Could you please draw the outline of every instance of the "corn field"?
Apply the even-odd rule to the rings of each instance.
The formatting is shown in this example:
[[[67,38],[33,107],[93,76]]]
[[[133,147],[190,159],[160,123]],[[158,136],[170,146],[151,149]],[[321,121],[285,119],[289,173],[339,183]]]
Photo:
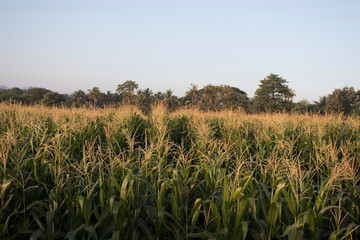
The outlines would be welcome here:
[[[307,115],[275,114],[249,115],[240,111],[202,112],[195,110],[181,110],[168,114],[163,106],[154,106],[149,116],[142,115],[140,111],[130,106],[114,109],[56,108],[0,104],[0,239],[203,239],[360,239],[360,187],[359,182],[360,146],[360,117]]]

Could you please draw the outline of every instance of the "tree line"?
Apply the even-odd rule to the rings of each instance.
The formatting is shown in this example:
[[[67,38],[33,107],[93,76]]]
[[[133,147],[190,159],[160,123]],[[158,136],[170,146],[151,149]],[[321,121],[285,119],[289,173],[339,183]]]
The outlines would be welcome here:
[[[163,103],[170,112],[182,107],[195,107],[205,111],[217,111],[225,109],[241,109],[249,113],[270,112],[314,112],[322,114],[329,113],[360,114],[360,90],[356,90],[352,87],[345,87],[341,89],[336,89],[328,95],[320,97],[318,101],[311,103],[305,100],[296,103],[292,102],[296,92],[288,86],[288,81],[276,74],[271,74],[259,82],[259,86],[253,98],[249,98],[245,92],[236,87],[225,85],[207,85],[200,89],[193,83],[183,97],[176,97],[170,88],[164,92],[154,92],[148,88],[140,90],[138,84],[134,81],[128,80],[118,85],[115,92],[108,91],[105,93],[100,91],[99,87],[94,87],[86,92],[82,90],[78,90],[70,94],[62,94],[42,88],[19,89],[19,88],[4,89],[0,90],[0,100],[8,102],[20,102],[24,104],[42,104],[49,106],[88,107],[120,106],[123,104],[137,105],[146,115],[150,112],[152,104],[159,102]]]

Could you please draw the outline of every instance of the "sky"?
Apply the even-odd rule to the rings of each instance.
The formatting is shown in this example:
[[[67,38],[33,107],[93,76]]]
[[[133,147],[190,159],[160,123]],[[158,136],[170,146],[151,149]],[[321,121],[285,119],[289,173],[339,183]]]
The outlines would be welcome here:
[[[181,98],[193,83],[200,88],[208,84],[218,85],[224,84],[236,87],[246,92],[249,97],[253,96],[261,80],[271,73],[277,74],[287,80],[289,85],[296,93],[295,102],[304,99],[313,102],[337,88],[350,86],[360,90],[360,1],[345,0],[277,1],[225,1],[200,0],[166,1],[103,1],[81,0],[72,1],[24,0],[0,0],[0,85],[11,87],[42,87],[62,93],[71,93],[79,89],[86,91],[97,85],[104,92],[108,90],[115,92],[117,85],[127,80],[132,80],[139,84],[140,89],[149,88],[154,92],[170,89]]]

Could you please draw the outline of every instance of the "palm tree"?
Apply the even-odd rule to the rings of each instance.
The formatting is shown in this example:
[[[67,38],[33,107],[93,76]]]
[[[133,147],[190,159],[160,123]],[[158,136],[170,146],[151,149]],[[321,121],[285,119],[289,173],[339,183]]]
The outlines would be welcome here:
[[[85,92],[81,90],[79,90],[75,91],[72,95],[72,102],[76,104],[74,105],[78,107],[82,105],[87,101],[87,97]]]
[[[164,97],[164,93],[160,92],[158,92],[153,95],[155,103],[156,102],[157,103],[158,102],[162,102],[163,101],[165,96]]]
[[[173,91],[170,89],[166,90],[166,91],[164,95],[164,102],[166,106],[168,111],[173,111],[175,108],[176,103],[177,99],[176,96],[173,95]]]
[[[99,102],[100,102],[102,98],[102,94],[99,88],[97,87],[92,87],[94,88],[90,90],[89,88],[88,92],[89,90],[89,99],[93,101],[94,106],[97,106]]]
[[[110,105],[114,103],[116,99],[116,95],[115,95],[108,90],[104,96],[104,102],[108,105]]]
[[[198,88],[195,84],[191,84],[191,88],[185,94],[185,99],[189,99],[186,101],[188,101],[190,105],[194,106],[198,104],[200,100],[201,96],[199,92]]]
[[[216,91],[215,86],[214,86],[210,84],[210,85],[205,86],[202,90],[203,90],[203,95],[200,101],[201,107],[204,110],[216,110],[216,109],[221,106],[216,106]]]
[[[319,113],[323,114],[325,111],[326,106],[327,102],[327,96],[323,96],[319,98],[319,101],[315,101],[315,105]]]
[[[153,95],[152,91],[148,88],[144,89],[146,90],[138,90],[136,100],[137,103],[139,108],[146,114],[150,113],[150,107],[153,101]]]

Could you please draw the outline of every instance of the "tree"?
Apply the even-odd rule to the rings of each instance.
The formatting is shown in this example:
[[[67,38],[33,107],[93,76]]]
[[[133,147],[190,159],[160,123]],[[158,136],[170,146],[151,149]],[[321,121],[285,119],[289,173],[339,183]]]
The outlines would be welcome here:
[[[158,92],[153,95],[154,96],[154,100],[157,104],[157,102],[162,102],[164,100],[165,96],[165,94],[159,91],[160,92]]]
[[[231,87],[227,85],[223,85],[219,87],[219,91],[220,93],[219,95],[221,99],[220,102],[223,108],[232,109],[242,108],[243,110],[247,110],[248,106],[248,101],[247,94],[243,91],[238,88],[234,87]]]
[[[138,90],[136,100],[138,106],[145,114],[149,114],[151,109],[151,105],[153,102],[153,95],[152,91],[148,88],[144,89],[146,90]]]
[[[177,100],[178,101],[177,97],[173,95],[173,91],[170,89],[166,90],[166,91],[164,95],[164,100],[163,100],[166,107],[168,111],[174,111],[177,104]]]
[[[112,92],[108,90],[104,96],[104,100],[105,104],[109,106],[110,105],[115,104],[113,103],[117,102],[117,95],[116,95],[112,93],[110,93]]]
[[[22,99],[21,97],[25,92],[26,91],[15,87],[10,89],[1,90],[0,95],[0,100],[3,101],[9,101],[7,100],[16,101],[21,101]]]
[[[88,90],[89,92],[88,98],[91,100],[94,105],[94,106],[98,106],[100,102],[102,99],[102,94],[99,88],[97,87],[92,87],[94,88],[90,90],[90,89]]]
[[[71,97],[72,99],[72,101],[71,102],[75,104],[76,108],[77,107],[83,106],[86,103],[87,99],[86,93],[85,92],[81,90],[78,90],[74,92]]]
[[[23,102],[28,103],[39,103],[43,98],[46,93],[50,92],[51,91],[43,88],[31,88],[25,91],[20,97]]]
[[[138,89],[138,84],[131,80],[128,80],[123,83],[118,85],[116,92],[120,97],[122,99],[123,103],[130,104],[134,104],[135,94],[135,90]]]
[[[292,103],[292,99],[295,95],[294,91],[288,87],[286,80],[282,78],[275,74],[271,74],[264,79],[260,81],[259,88],[256,90],[254,100],[254,110],[261,112],[265,111],[268,112],[275,112],[285,110],[290,110]]]
[[[248,106],[248,102],[247,94],[243,91],[237,88],[226,85],[219,85],[217,86],[209,84],[202,88],[203,89],[198,90],[196,86],[193,84],[189,91],[187,91],[183,101],[186,105],[194,106],[198,106],[202,110],[208,110],[217,111],[223,109],[234,109],[241,108],[246,110]]]
[[[203,110],[213,110],[211,111],[219,110],[220,108],[220,102],[218,96],[218,92],[216,88],[216,86],[210,84],[201,89],[200,91],[201,95],[202,95],[199,103],[200,105],[200,109]]]
[[[319,98],[319,101],[315,101],[314,104],[315,102],[315,108],[314,106],[315,111],[316,111],[321,114],[324,114],[325,112],[327,100],[327,97],[325,96],[323,96]]]
[[[53,92],[51,91],[46,93],[41,101],[44,104],[48,106],[52,106],[56,105],[58,106],[65,102],[66,100],[65,96],[56,92]]]
[[[302,113],[306,113],[312,110],[312,105],[306,100],[304,99],[294,104],[294,105],[293,111],[295,112]]]
[[[345,87],[342,89],[335,89],[332,93],[328,95],[326,105],[326,110],[330,112],[335,112],[339,113],[350,114],[355,107],[357,102],[358,95],[356,91],[355,91],[353,87]]]
[[[191,86],[187,92],[185,93],[184,100],[185,105],[195,106],[198,105],[201,98],[201,94],[198,89],[198,86],[194,84],[191,84]]]

